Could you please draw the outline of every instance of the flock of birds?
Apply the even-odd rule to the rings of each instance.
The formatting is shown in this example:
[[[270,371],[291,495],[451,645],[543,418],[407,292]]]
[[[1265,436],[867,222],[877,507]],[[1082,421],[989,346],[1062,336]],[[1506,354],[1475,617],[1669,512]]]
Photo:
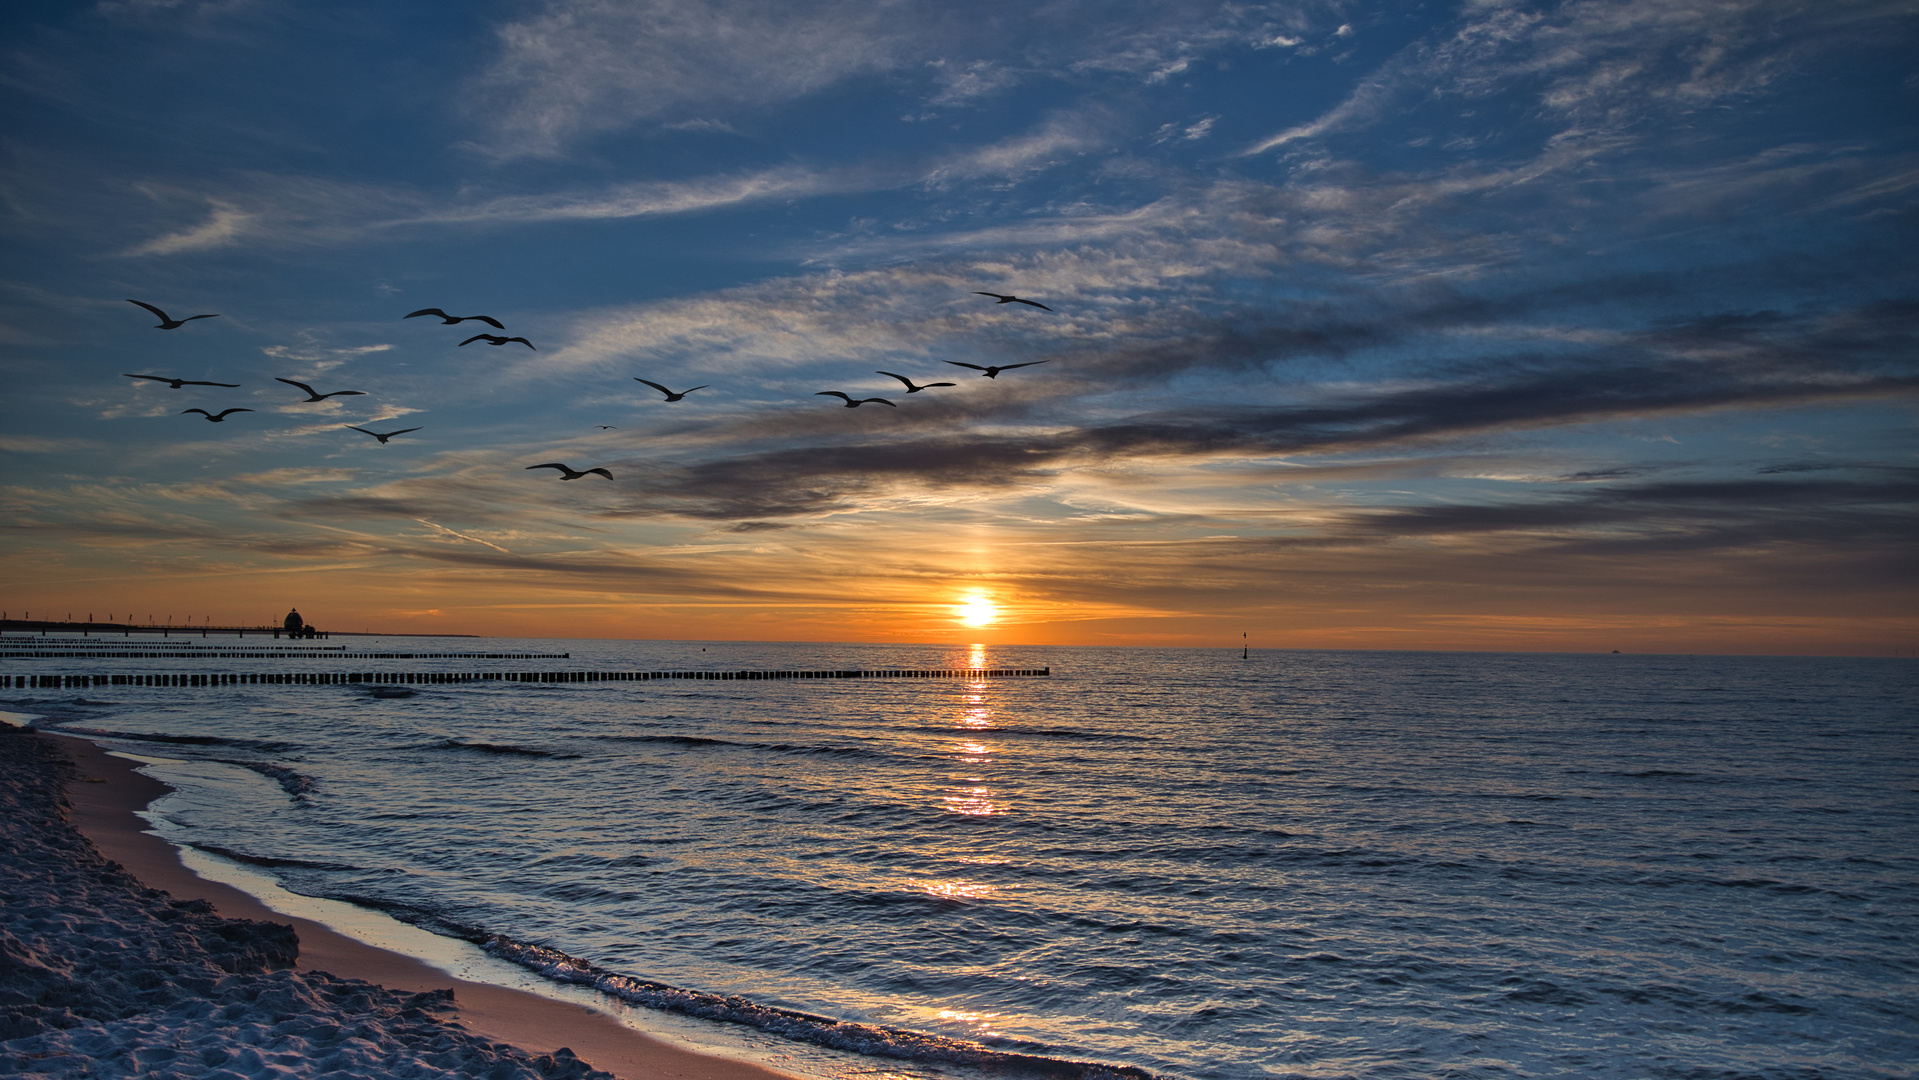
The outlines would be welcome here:
[[[424,308],[402,317],[437,316],[445,326],[469,321],[478,321],[503,331],[507,327],[489,315],[452,316],[439,308]],[[561,472],[561,481],[570,481],[596,474],[612,480],[614,475],[603,466],[577,470],[563,463],[551,462],[526,467],[527,471],[550,468]],[[220,317],[216,314],[199,314],[176,320],[158,307],[138,300],[127,300],[161,319],[154,329],[175,330],[194,320]],[[165,383],[175,391],[189,385],[234,388],[242,385],[148,374],[124,374],[124,377]],[[275,380],[300,389],[308,395],[302,402],[320,402],[337,397],[366,395],[364,391],[344,390],[321,393],[305,382],[275,376]],[[986,378],[996,378],[1001,372],[1046,363],[1045,360],[1003,365],[980,365],[951,360],[942,362],[978,371]],[[817,391],[815,396],[840,397],[846,408],[856,408],[864,404],[880,404],[897,408],[896,402],[883,397],[855,398],[843,391]],[[527,337],[497,335],[483,332],[458,343],[460,347],[482,340],[495,347],[516,342],[538,351]],[[665,403],[678,402],[697,390],[709,388],[710,383],[676,392],[659,383],[636,376],[635,380],[663,394]],[[936,388],[958,386],[950,382],[915,383],[907,376],[892,372],[875,371],[900,381],[909,395]],[[209,422],[223,422],[232,414],[257,410],[242,407],[228,408],[216,413],[198,407],[182,410],[181,415],[199,413]],[[394,437],[423,429],[417,427],[382,433],[351,425],[344,426],[375,438],[384,446]],[[1038,302],[1010,295],[987,292],[975,293],[995,298],[997,304],[1019,303],[1051,312],[1051,308]],[[596,425],[602,430],[613,430],[613,425]]]

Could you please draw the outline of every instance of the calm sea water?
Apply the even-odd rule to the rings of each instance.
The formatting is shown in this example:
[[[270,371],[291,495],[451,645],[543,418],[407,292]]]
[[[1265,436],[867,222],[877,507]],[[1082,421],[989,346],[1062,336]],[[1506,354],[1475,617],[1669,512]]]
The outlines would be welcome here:
[[[1575,655],[1177,650],[481,640],[433,643],[436,648],[572,652],[569,661],[3,661],[5,671],[446,670],[1051,666],[1053,677],[975,681],[447,685],[384,698],[361,686],[0,692],[0,705],[63,726],[123,733],[142,752],[226,762],[168,810],[169,834],[265,864],[291,890],[375,905],[445,931],[496,934],[628,976],[869,1025],[969,1039],[1018,1053],[1128,1065],[1175,1077],[1910,1077],[1919,1058],[1919,699],[1912,660]]]

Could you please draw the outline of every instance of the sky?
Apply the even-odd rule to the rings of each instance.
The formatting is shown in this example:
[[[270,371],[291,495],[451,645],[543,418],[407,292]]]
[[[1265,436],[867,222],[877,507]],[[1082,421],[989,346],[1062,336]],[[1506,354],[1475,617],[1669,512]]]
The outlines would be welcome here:
[[[565,637],[1888,655],[1916,650],[1914,390],[1919,384],[1919,8],[1908,2],[1233,3],[605,0],[390,4],[269,0],[21,1],[5,14],[0,145],[0,451],[5,457],[0,596],[8,613],[264,624],[295,607],[322,629]],[[491,326],[402,316],[425,307],[492,316],[530,344],[459,343]],[[206,318],[162,331],[132,299]],[[361,393],[313,403],[279,378]],[[140,374],[239,384],[174,388]],[[566,481],[548,462],[611,472]]]

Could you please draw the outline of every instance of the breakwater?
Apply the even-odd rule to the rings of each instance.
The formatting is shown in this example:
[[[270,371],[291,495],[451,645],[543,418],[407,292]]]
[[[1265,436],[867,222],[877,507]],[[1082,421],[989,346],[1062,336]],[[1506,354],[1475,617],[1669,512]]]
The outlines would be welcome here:
[[[447,684],[474,682],[563,683],[674,680],[753,681],[804,679],[977,679],[1050,676],[1050,667],[1015,669],[890,669],[870,670],[610,671],[346,673],[298,672],[0,675],[0,687],[44,689],[77,689],[112,686],[191,687],[250,685]]]

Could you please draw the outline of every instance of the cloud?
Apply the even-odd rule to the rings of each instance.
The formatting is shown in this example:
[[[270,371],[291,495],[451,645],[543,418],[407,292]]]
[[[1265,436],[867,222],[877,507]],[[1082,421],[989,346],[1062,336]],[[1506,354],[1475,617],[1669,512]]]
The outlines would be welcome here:
[[[1105,125],[1089,109],[1070,113],[1055,113],[1030,132],[955,154],[933,165],[925,174],[925,182],[936,185],[959,179],[1000,178],[1012,179],[1056,164],[1070,156],[1092,150],[1107,144],[1111,139],[1100,129]]]
[[[937,91],[926,103],[936,107],[960,106],[1007,89],[1021,81],[1022,72],[988,59],[965,61],[938,59],[926,62],[935,75]]]
[[[52,438],[29,436],[0,435],[0,450],[18,453],[54,453],[67,454],[97,448],[105,444],[94,439]]]
[[[1623,467],[1583,470],[1556,478],[1553,482],[1564,483],[1596,483],[1631,478],[1649,471],[1646,467]]]
[[[1467,6],[1464,20],[1444,34],[1412,44],[1381,65],[1331,110],[1252,144],[1243,153],[1260,154],[1292,143],[1356,130],[1434,102],[1484,103],[1498,96],[1524,101],[1573,132],[1627,131],[1650,114],[1703,109],[1761,92],[1812,53],[1851,41],[1876,24],[1884,33],[1909,15],[1898,3],[1883,2],[1815,8],[1772,0],[1715,3],[1576,0],[1547,8],[1494,3]]]
[[[509,550],[501,546],[417,517],[415,520],[440,534],[483,546],[504,554],[511,555]]]
[[[500,57],[478,84],[494,134],[488,148],[501,157],[553,155],[579,136],[618,129],[640,120],[682,121],[724,106],[764,104],[804,95],[856,75],[894,69],[925,49],[924,37],[952,21],[933,10],[906,5],[835,1],[791,7],[741,2],[682,0],[551,0],[537,14],[499,28]]]
[[[1272,381],[1256,391],[1244,374],[1291,359],[1390,345],[1401,339],[1508,316],[1511,309],[1462,299],[1451,305],[1375,313],[1373,321],[1219,322],[1209,327],[1196,315],[1127,350],[1085,349],[1075,369],[995,390],[997,397],[923,416],[911,434],[883,423],[884,439],[869,441],[868,428],[822,427],[810,412],[784,420],[751,413],[708,434],[714,441],[680,443],[680,452],[714,457],[661,464],[632,481],[634,494],[618,513],[755,521],[818,515],[936,492],[958,499],[968,492],[1042,491],[1068,472],[1119,465],[1357,453],[1399,446],[1429,455],[1440,445],[1526,431],[1730,410],[1779,409],[1848,401],[1882,401],[1919,392],[1909,352],[1919,335],[1919,307],[1899,302],[1796,315],[1753,311],[1707,316],[1544,353],[1524,349],[1436,365],[1427,379],[1336,387]],[[1238,391],[1234,404],[1214,393],[1158,412],[1125,412],[1130,396],[1100,404],[1101,385],[1118,376],[1137,394],[1141,378],[1165,381],[1231,372]],[[1559,483],[1595,483],[1621,479],[1651,467],[1639,464],[1564,474]],[[748,430],[775,445],[743,452],[738,437]],[[656,332],[672,330],[671,316],[640,321]]]
[[[1216,49],[1272,40],[1276,24],[1297,25],[1303,18],[1301,4],[1220,5],[1191,0],[1145,3],[972,4],[963,9],[922,0],[878,4],[839,0],[787,6],[738,0],[550,0],[535,13],[498,29],[499,57],[476,85],[490,133],[484,149],[500,158],[556,156],[583,138],[649,122],[662,126],[780,106],[866,76],[929,81],[927,101],[937,108],[963,105],[1030,79],[1115,74],[1148,83],[1165,81]]]
[[[343,245],[381,239],[402,240],[427,229],[520,226],[572,221],[617,220],[697,213],[764,202],[908,188],[917,185],[940,187],[967,180],[1016,180],[1111,144],[1111,119],[1098,109],[1052,111],[1029,131],[978,145],[907,159],[874,160],[824,168],[793,164],[671,181],[632,182],[593,188],[479,198],[438,198],[420,190],[255,173],[216,195],[176,185],[144,183],[137,187],[146,200],[171,212],[205,205],[207,218],[192,227],[159,235],[117,252],[128,258],[181,255],[248,245]]]
[[[169,182],[143,181],[129,186],[144,204],[171,218],[204,212],[204,221],[184,229],[167,232],[117,252],[123,257],[136,258],[179,255],[251,245],[333,244],[362,240],[369,234],[420,218],[434,202],[419,192],[393,186],[257,172],[240,173],[214,193],[211,181]]]
[[[1919,470],[1904,470],[1904,475],[1877,482],[1720,481],[1663,483],[1611,487],[1570,497],[1521,504],[1424,506],[1365,511],[1348,515],[1329,531],[1351,537],[1407,538],[1424,536],[1519,535],[1536,551],[1618,555],[1653,551],[1668,554],[1787,543],[1826,550],[1878,548],[1884,557],[1919,524]],[[1914,576],[1909,569],[1897,575],[1904,580]]]
[[[263,355],[281,359],[297,361],[306,366],[302,369],[310,375],[325,372],[367,355],[390,351],[395,347],[390,343],[356,346],[334,347],[320,344],[327,332],[314,328],[304,328],[293,333],[299,344],[263,346],[260,350]]]
[[[213,201],[208,219],[199,225],[182,231],[157,237],[125,250],[122,254],[131,257],[151,255],[168,255],[233,245],[259,225],[257,215],[239,210],[230,205]]]

